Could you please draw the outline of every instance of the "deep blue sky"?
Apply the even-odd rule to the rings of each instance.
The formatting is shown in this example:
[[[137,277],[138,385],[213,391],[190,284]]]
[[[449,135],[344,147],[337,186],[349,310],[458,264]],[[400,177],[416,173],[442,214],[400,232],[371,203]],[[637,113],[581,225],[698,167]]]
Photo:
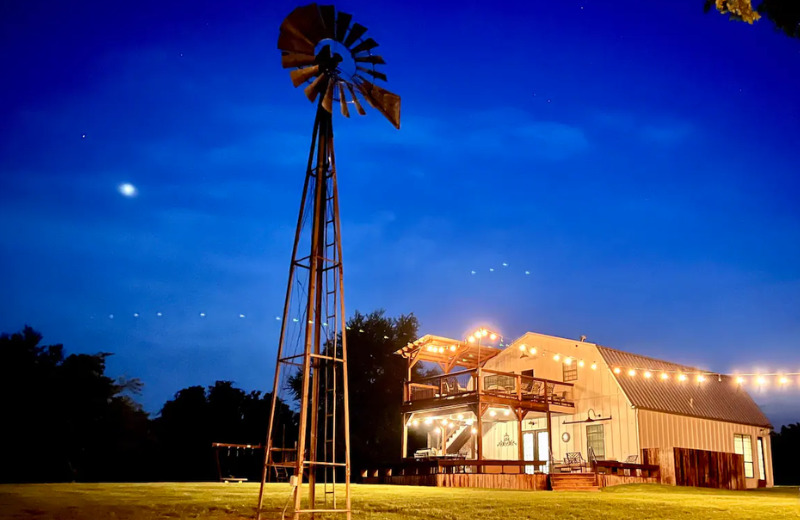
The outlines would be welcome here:
[[[751,27],[702,10],[702,2],[576,1],[499,3],[480,2],[339,2],[381,45],[391,89],[403,96],[402,129],[397,132],[373,109],[366,118],[336,119],[348,308],[417,314],[424,332],[460,337],[477,325],[490,325],[512,338],[528,331],[588,339],[605,345],[721,371],[765,369],[800,371],[800,217],[797,144],[800,137],[800,42],[775,33],[766,20]],[[229,378],[244,388],[269,390],[289,256],[314,109],[281,68],[276,43],[280,21],[297,4],[290,2],[149,1],[127,2],[10,1],[0,7],[0,306],[0,331],[13,332],[28,323],[71,352],[111,351],[110,373],[140,377],[146,385],[140,401],[153,413],[180,388]],[[764,391],[755,396],[776,424],[800,420],[800,390]],[[125,199],[116,189],[122,181],[135,184],[139,196]]]

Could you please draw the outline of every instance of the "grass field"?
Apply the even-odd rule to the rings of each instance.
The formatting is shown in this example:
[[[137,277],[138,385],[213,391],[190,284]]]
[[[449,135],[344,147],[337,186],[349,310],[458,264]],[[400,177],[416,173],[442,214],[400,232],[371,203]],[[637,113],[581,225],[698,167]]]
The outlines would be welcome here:
[[[600,493],[507,491],[480,489],[460,489],[366,485],[355,485],[353,489],[354,516],[363,519],[487,520],[548,519],[731,519],[800,518],[800,496],[797,488],[778,488],[767,490],[737,492],[649,485],[632,485],[607,488]],[[0,519],[75,520],[127,519],[132,520],[194,518],[225,520],[253,518],[258,492],[258,484],[184,483],[148,483],[144,484],[62,484],[0,485]],[[287,484],[269,484],[265,503],[275,512],[283,507],[289,495]],[[279,518],[279,514],[267,514],[265,518]]]

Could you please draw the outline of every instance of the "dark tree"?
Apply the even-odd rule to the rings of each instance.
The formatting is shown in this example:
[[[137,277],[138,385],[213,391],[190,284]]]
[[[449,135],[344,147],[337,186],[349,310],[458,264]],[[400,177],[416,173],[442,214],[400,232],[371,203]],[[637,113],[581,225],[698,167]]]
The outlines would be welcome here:
[[[772,455],[774,478],[776,484],[785,485],[796,485],[800,484],[800,423],[794,423],[796,424],[784,425],[779,432],[772,432]]]
[[[155,422],[155,429],[159,442],[159,478],[167,480],[212,480],[218,477],[212,442],[258,445],[265,441],[272,394],[262,394],[256,391],[248,393],[236,387],[229,381],[218,381],[207,389],[200,386],[188,387],[177,392],[174,399],[167,402]],[[234,462],[240,463],[235,469],[239,476],[253,479],[260,478],[260,470],[263,460],[263,452],[233,449],[222,451],[222,462],[227,466]],[[296,437],[296,415],[279,400],[278,415],[282,423],[289,425],[286,432],[287,442],[293,442]],[[281,443],[282,430],[273,436],[276,443]]]
[[[755,9],[751,0],[705,0],[704,9],[707,13],[713,6],[721,13],[729,15],[730,19],[747,22],[751,24],[764,16],[774,24],[776,29],[793,38],[800,38],[800,3],[796,0],[762,0]]]
[[[143,478],[147,469],[144,463],[147,446],[148,417],[127,393],[138,391],[141,385],[137,380],[115,381],[105,375],[105,361],[110,354],[74,354],[65,358],[62,345],[40,346],[42,335],[27,326],[20,333],[0,335],[0,407],[3,411],[3,426],[0,430],[0,443],[5,447],[4,460],[0,467],[0,481],[133,480]]]

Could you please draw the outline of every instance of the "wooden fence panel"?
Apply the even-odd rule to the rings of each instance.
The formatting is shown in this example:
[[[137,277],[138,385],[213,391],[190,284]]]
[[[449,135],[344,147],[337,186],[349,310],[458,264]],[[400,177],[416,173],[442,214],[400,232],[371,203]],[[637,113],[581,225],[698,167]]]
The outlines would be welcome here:
[[[746,488],[744,469],[744,456],[736,454],[674,447],[674,472],[676,485],[741,490]]]

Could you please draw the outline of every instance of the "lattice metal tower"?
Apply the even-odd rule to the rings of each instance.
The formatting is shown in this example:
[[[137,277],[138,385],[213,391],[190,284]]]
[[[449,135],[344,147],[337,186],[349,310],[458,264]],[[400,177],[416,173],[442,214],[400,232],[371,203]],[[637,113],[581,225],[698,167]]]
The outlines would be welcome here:
[[[283,67],[291,69],[290,76],[295,87],[306,84],[304,91],[309,100],[317,105],[303,191],[293,247],[278,349],[263,473],[259,495],[257,519],[262,517],[265,481],[272,475],[283,476],[292,472],[292,496],[281,513],[282,518],[288,514],[297,519],[303,514],[326,513],[344,513],[351,519],[350,486],[350,453],[347,357],[342,252],[336,170],[333,143],[332,106],[337,101],[343,115],[348,118],[351,104],[360,115],[365,113],[360,97],[384,115],[395,127],[399,128],[400,97],[374,84],[368,77],[385,81],[387,77],[376,68],[386,62],[372,52],[378,45],[372,38],[364,38],[367,28],[357,23],[351,24],[352,16],[335,10],[333,6],[311,4],[292,11],[281,24],[278,42]],[[291,385],[299,396],[298,440],[295,447],[273,446],[273,434],[278,431],[276,408],[279,394]],[[344,480],[344,505],[337,497],[336,480]],[[303,483],[309,484],[304,497]],[[316,493],[321,482],[323,494]]]

